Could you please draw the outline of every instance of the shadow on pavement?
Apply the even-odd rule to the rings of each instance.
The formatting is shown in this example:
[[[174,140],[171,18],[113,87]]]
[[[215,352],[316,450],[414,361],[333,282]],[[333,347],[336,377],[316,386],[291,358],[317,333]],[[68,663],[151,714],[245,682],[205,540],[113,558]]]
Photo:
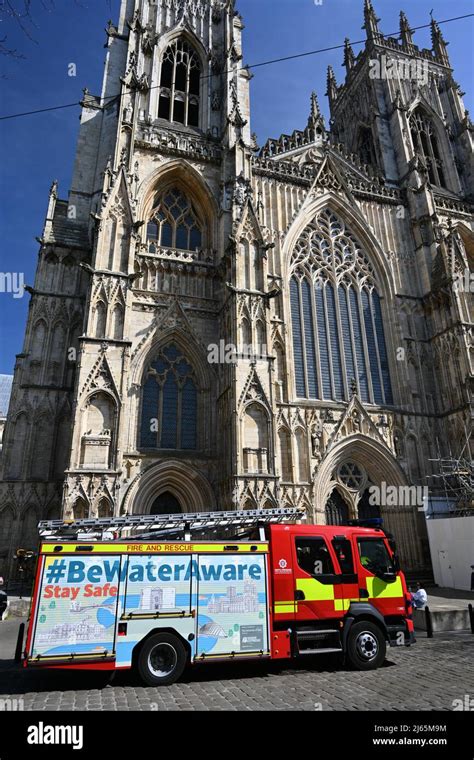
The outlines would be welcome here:
[[[101,690],[110,685],[117,687],[144,686],[139,677],[134,671],[117,671],[110,673],[95,671],[79,671],[30,668],[25,668],[14,662],[14,652],[20,619],[0,622],[0,694],[9,695],[58,691],[80,691]],[[297,673],[303,671],[317,673],[339,672],[345,669],[340,654],[329,654],[324,656],[309,656],[299,660],[289,660],[257,662],[208,663],[203,667],[199,665],[187,669],[181,679],[181,683],[186,684],[217,681],[269,677],[281,674]],[[387,659],[383,668],[396,664]]]

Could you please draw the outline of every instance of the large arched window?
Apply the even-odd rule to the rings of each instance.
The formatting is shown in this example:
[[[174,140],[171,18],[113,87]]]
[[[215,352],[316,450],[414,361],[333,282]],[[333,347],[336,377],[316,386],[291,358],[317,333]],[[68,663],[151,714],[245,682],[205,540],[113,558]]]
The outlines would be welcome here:
[[[172,122],[177,122],[188,126],[199,127],[200,99],[200,85],[201,67],[198,55],[190,45],[182,39],[177,39],[171,43],[163,55],[160,80],[159,109],[158,116]]]
[[[145,449],[197,449],[197,392],[195,374],[193,368],[176,345],[172,343],[160,351],[148,367],[143,388],[141,413],[140,446]]]
[[[298,397],[340,401],[349,399],[355,390],[366,403],[393,404],[380,298],[376,288],[375,276],[371,264],[357,241],[337,216],[327,208],[320,212],[299,238],[292,257],[292,273],[290,283],[290,292],[296,391]]]
[[[147,242],[150,253],[156,253],[158,247],[192,251],[202,247],[202,226],[197,213],[191,201],[178,188],[174,187],[156,194],[147,229]]]
[[[435,129],[432,121],[421,108],[417,108],[412,114],[409,121],[414,150],[416,154],[422,158],[426,164],[429,178],[431,184],[441,187],[446,187],[443,166],[440,153]]]

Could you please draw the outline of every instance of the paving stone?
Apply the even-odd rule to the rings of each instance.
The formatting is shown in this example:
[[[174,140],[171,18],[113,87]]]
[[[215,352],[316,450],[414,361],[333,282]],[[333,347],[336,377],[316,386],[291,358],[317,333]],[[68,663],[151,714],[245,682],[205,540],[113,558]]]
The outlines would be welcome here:
[[[70,711],[92,710],[131,711],[138,710],[159,712],[204,710],[208,711],[317,710],[321,704],[322,710],[452,710],[454,700],[473,693],[474,673],[474,636],[467,634],[440,634],[432,639],[420,638],[415,646],[409,649],[389,649],[388,664],[377,671],[363,673],[336,667],[331,659],[314,658],[292,662],[248,665],[238,671],[229,664],[213,665],[212,672],[203,667],[190,670],[185,676],[187,681],[160,688],[143,686],[132,673],[118,672],[113,682],[100,688],[87,689],[87,676],[70,672],[67,679],[53,671],[41,671],[15,668],[10,661],[0,660],[1,699],[10,696],[23,697],[25,710],[52,710]]]

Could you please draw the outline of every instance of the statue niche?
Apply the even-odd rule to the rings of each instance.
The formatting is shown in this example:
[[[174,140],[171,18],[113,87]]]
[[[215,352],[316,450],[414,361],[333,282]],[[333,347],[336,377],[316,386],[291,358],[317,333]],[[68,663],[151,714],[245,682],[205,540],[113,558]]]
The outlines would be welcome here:
[[[81,442],[81,468],[92,470],[110,469],[111,447],[115,422],[115,406],[113,401],[107,393],[99,392],[89,398],[84,411],[85,420]]]

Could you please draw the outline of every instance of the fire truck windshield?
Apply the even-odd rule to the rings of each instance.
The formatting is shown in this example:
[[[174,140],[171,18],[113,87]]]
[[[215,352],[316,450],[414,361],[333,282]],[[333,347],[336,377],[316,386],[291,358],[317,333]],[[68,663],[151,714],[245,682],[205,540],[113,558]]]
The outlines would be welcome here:
[[[382,538],[361,538],[357,538],[360,560],[364,568],[375,575],[382,577],[395,574],[395,568],[384,541]]]

